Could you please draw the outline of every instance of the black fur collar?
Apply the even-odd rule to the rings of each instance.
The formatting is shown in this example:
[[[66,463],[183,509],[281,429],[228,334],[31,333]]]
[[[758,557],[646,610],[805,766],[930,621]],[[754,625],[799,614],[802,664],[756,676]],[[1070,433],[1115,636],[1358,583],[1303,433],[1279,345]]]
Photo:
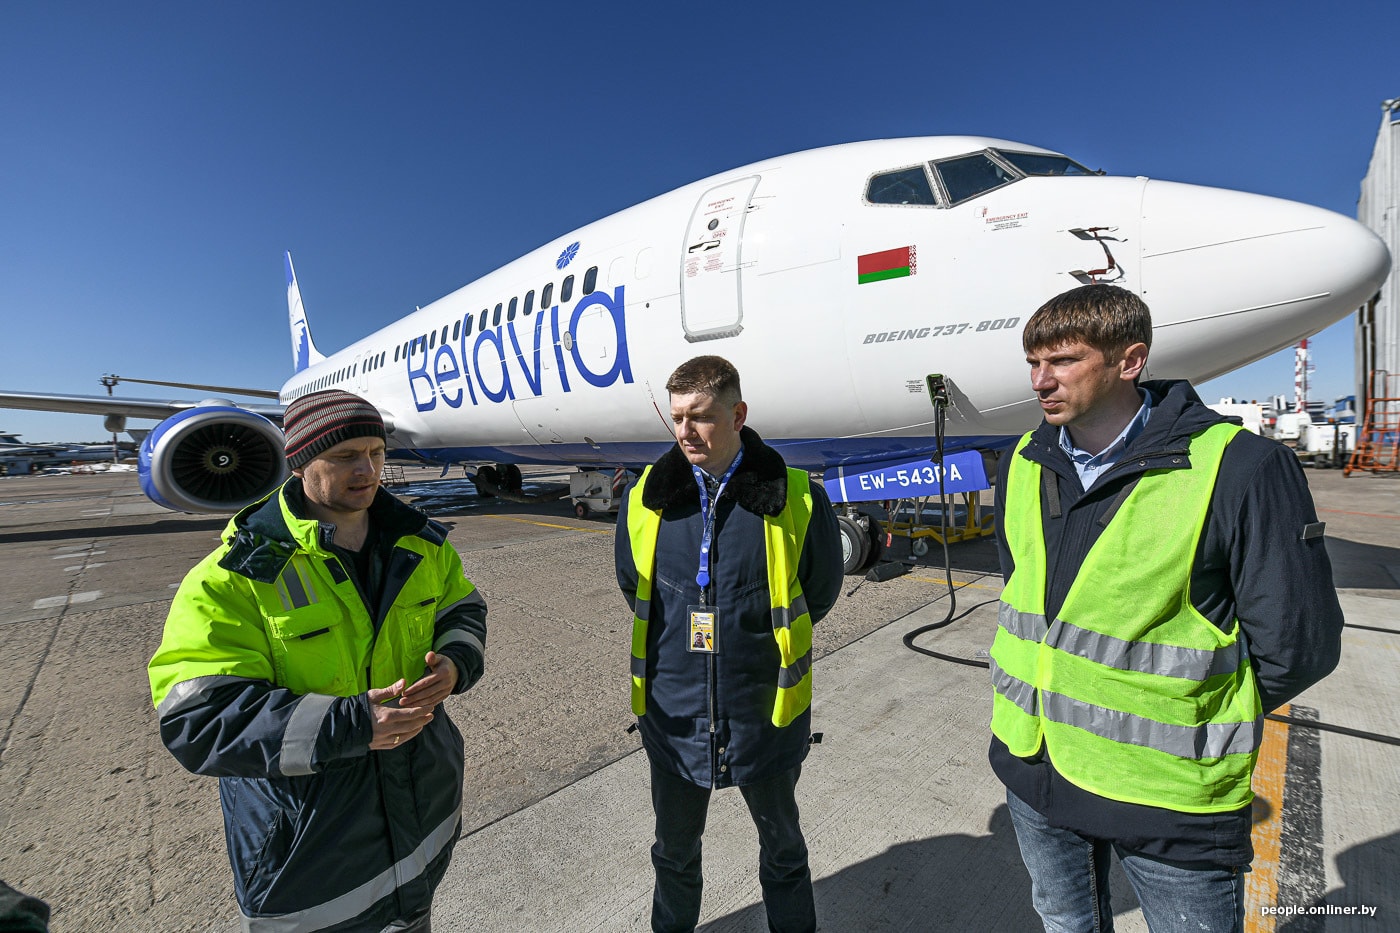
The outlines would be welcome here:
[[[742,507],[754,514],[776,516],[785,508],[787,499],[787,475],[785,463],[778,452],[764,443],[756,432],[746,426],[741,429],[743,460],[723,492],[723,497],[734,499]],[[672,446],[656,463],[649,473],[642,500],[647,508],[657,510],[680,505],[699,502],[699,492],[690,464],[678,446]]]

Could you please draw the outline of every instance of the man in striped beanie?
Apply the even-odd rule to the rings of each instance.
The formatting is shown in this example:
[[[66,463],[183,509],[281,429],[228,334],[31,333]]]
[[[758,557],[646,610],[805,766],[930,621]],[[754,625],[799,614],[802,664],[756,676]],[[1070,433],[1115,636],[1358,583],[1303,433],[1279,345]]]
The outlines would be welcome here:
[[[293,474],[276,494],[234,516],[218,549],[190,572],[177,593],[149,673],[163,742],[191,772],[219,776],[228,848],[244,930],[316,930],[429,933],[432,896],[448,866],[459,832],[464,765],[461,739],[440,704],[475,683],[483,673],[486,605],[469,580],[443,526],[378,487],[385,454],[385,427],[375,406],[351,393],[332,389],[295,398],[284,410],[285,455]]]

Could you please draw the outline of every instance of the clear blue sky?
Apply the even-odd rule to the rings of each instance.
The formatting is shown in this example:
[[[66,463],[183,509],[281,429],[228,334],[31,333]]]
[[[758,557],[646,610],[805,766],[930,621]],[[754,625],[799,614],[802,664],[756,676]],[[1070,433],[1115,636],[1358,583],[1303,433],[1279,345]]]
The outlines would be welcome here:
[[[967,133],[1004,137],[1061,150],[1095,169],[1273,194],[1353,215],[1386,98],[1400,96],[1400,2],[1357,2],[860,4],[819,2],[707,4],[637,3],[9,3],[0,8],[0,389],[98,393],[101,373],[278,388],[291,371],[281,252],[290,248],[320,348],[327,353],[568,230],[700,177],[776,154],[866,138]],[[1315,398],[1352,391],[1352,328],[1349,318],[1316,339]],[[101,439],[100,418],[0,410],[0,427],[35,441]],[[1292,354],[1282,354],[1205,385],[1202,395],[1257,397],[1292,390]],[[182,391],[124,387],[126,394],[182,398]]]

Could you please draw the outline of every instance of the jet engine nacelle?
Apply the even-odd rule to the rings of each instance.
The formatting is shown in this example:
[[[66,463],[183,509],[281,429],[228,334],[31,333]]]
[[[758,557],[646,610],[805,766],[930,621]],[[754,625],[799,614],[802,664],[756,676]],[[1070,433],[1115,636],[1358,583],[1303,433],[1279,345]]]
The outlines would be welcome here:
[[[284,436],[276,425],[260,415],[230,406],[199,406],[162,420],[143,440],[139,454],[139,475],[143,492],[156,503],[170,509],[194,513],[231,513],[264,497],[277,488],[289,474],[284,459]]]

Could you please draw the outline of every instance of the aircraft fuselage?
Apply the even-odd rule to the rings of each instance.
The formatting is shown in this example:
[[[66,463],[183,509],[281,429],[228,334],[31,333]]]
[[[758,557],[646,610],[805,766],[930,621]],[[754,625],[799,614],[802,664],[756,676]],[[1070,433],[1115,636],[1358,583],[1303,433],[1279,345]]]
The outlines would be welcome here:
[[[1021,326],[1044,300],[1084,282],[1106,281],[1141,293],[1155,314],[1150,375],[1205,379],[1273,352],[1351,311],[1374,289],[1384,249],[1369,231],[1334,212],[1262,196],[1138,178],[1097,176],[1047,150],[1001,140],[941,137],[847,144],[773,159],[696,182],[567,234],[301,372],[283,387],[282,400],[332,385],[362,394],[390,415],[394,444],[444,459],[596,463],[646,463],[671,442],[664,381],[679,362],[704,352],[722,355],[739,367],[754,426],[799,466],[887,459],[930,447],[934,415],[925,377],[942,373],[950,390],[948,433],[962,445],[1026,430],[1039,420],[1020,345]],[[1057,174],[1019,175],[1010,158]]]

